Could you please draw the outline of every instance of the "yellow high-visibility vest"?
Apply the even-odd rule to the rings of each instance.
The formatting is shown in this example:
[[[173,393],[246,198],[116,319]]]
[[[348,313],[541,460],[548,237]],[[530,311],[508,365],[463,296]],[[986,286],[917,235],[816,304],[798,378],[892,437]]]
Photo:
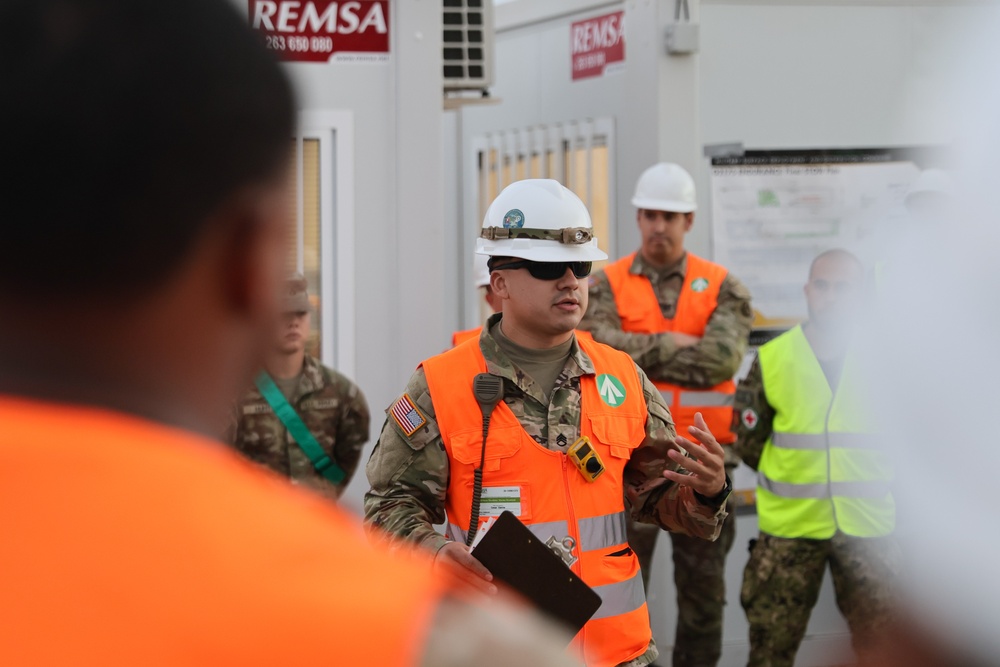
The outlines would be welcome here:
[[[881,448],[873,427],[856,358],[848,355],[836,393],[832,391],[823,370],[801,328],[796,327],[758,349],[767,403],[775,410],[772,434],[764,446],[758,470],[757,505],[760,531],[786,538],[828,539],[838,531],[857,537],[875,537],[892,533],[895,521],[895,505],[890,489],[893,473],[888,455]]]

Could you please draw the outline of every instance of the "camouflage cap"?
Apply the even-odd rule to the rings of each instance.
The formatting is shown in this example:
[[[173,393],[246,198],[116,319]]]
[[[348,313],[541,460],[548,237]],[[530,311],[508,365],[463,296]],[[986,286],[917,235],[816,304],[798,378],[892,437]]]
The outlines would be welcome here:
[[[284,312],[308,312],[310,309],[310,305],[307,288],[307,282],[305,278],[302,274],[297,273],[290,276],[285,280],[282,307]]]

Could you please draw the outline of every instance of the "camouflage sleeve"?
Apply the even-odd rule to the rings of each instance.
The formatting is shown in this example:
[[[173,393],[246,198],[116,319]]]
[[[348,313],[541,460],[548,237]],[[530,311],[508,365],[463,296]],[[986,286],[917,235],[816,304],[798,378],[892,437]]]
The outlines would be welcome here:
[[[676,432],[669,410],[660,393],[642,371],[637,368],[642,384],[648,411],[645,440],[634,452],[624,472],[626,501],[631,506],[632,519],[644,523],[655,524],[666,530],[711,540],[718,536],[724,519],[727,515],[724,503],[718,507],[700,502],[690,487],[680,486],[662,477],[662,472],[666,469],[677,471],[681,468],[666,455],[669,450],[677,448],[674,442]]]
[[[418,369],[411,378],[406,389],[406,395],[420,412],[426,422],[408,437],[389,411],[378,441],[366,467],[366,473],[371,487],[364,497],[365,521],[369,526],[379,528],[393,536],[419,544],[435,552],[448,541],[434,530],[434,525],[443,523],[446,519],[445,501],[449,475],[449,461],[437,426],[432,402],[423,369]]]
[[[695,345],[677,348],[675,353],[669,356],[665,354],[662,361],[647,368],[649,375],[655,380],[697,389],[706,389],[732,378],[738,370],[746,352],[753,319],[750,291],[734,276],[728,275],[721,286],[717,306],[710,318],[701,340]]]
[[[370,412],[364,396],[359,387],[344,377],[341,387],[340,408],[336,429],[335,459],[347,475],[339,486],[341,491],[348,485],[356,472],[364,444],[368,441],[370,425]]]
[[[733,450],[748,466],[756,470],[765,444],[772,432],[775,412],[766,399],[759,359],[755,359],[747,376],[740,383],[737,389],[734,406],[732,431],[737,437]]]
[[[579,328],[590,332],[596,340],[629,354],[640,367],[645,368],[661,363],[665,359],[671,358],[678,350],[673,338],[668,334],[654,334],[628,333],[623,331],[614,296],[605,273],[602,271],[591,277],[589,287],[589,305]]]

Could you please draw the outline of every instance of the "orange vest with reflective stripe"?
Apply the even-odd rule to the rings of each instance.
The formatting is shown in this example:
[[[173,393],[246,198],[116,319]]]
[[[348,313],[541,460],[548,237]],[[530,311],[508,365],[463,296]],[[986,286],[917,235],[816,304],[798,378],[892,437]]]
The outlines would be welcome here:
[[[656,295],[648,278],[630,272],[635,253],[607,265],[604,270],[614,296],[624,332],[649,334],[675,331],[701,337],[717,305],[720,288],[729,271],[723,267],[689,253],[687,255],[687,268],[673,318],[669,320],[663,317]],[[731,433],[732,407],[736,386],[731,379],[703,391],[654,380],[670,408],[678,434],[691,439],[686,427],[693,425],[695,412],[701,412],[710,430],[719,442],[725,444],[734,442],[735,436]]]
[[[570,567],[603,598],[602,605],[573,641],[589,667],[612,667],[644,654],[652,636],[637,557],[627,550],[626,517],[623,495],[623,471],[635,448],[645,439],[646,405],[634,362],[625,354],[581,336],[577,343],[592,361],[597,374],[581,376],[582,412],[579,435],[588,437],[606,467],[604,473],[589,483],[562,452],[545,449],[529,436],[505,402],[500,402],[492,414],[485,454],[481,523],[498,514],[500,504],[512,509],[543,543],[552,540],[571,548],[571,555],[578,559]],[[473,491],[473,472],[480,462],[482,442],[482,413],[472,391],[473,376],[488,369],[478,344],[468,342],[423,363],[441,435],[449,457],[450,477],[446,500],[450,537],[463,542],[468,531]],[[605,380],[604,373],[617,379],[623,392],[604,389],[615,405],[606,404],[599,393],[598,378]],[[501,500],[490,509],[491,494]]]
[[[0,665],[85,665],[117,666],[234,665],[249,666],[343,664],[419,665],[435,609],[445,590],[423,558],[402,559],[369,544],[358,520],[327,501],[299,490],[220,443],[173,428],[107,410],[0,397],[0,523],[3,541],[0,558]]]
[[[471,339],[479,339],[482,330],[481,326],[472,329],[454,332],[452,339],[452,347],[455,347],[464,342]],[[592,335],[587,331],[577,330],[575,333],[578,339],[583,338],[592,339]]]

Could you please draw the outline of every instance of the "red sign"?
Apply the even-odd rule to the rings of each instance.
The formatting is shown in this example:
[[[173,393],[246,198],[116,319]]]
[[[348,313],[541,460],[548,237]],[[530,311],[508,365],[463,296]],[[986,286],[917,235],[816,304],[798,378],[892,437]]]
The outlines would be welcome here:
[[[274,51],[282,60],[300,62],[383,62],[388,60],[389,48],[389,0],[358,0],[343,2],[328,0],[248,0],[252,28],[263,35],[268,48]]]
[[[572,80],[576,80],[598,76],[623,68],[625,59],[624,26],[624,11],[618,12],[573,23],[571,27]]]

